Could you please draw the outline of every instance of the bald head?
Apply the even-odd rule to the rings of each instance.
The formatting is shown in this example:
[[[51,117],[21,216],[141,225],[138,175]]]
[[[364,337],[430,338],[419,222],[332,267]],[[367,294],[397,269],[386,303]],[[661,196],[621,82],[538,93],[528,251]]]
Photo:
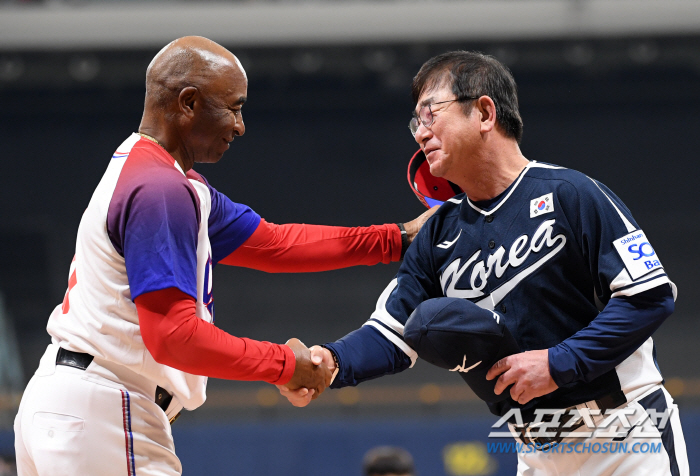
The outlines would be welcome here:
[[[190,36],[177,39],[165,46],[152,60],[147,70],[146,77],[146,108],[165,109],[177,99],[178,95],[182,89],[192,86],[203,92],[209,92],[213,83],[217,82],[226,77],[238,77],[247,83],[247,79],[244,69],[236,57],[224,47],[206,38],[194,36]]]
[[[245,130],[241,108],[247,99],[247,77],[238,59],[221,45],[202,37],[183,37],[170,43],[157,54],[149,65],[146,76],[146,96],[143,116],[138,131],[154,138],[176,159],[183,171],[189,170],[195,162],[214,163],[220,160],[234,138],[243,135]]]

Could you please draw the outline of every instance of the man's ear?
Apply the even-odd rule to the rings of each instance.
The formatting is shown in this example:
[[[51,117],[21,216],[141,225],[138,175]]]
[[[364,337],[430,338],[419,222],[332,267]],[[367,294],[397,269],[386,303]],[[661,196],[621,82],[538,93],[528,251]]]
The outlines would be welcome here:
[[[191,118],[194,114],[195,103],[198,99],[198,91],[196,87],[190,86],[182,89],[179,94],[178,99],[178,104],[180,112],[186,116],[186,117]]]
[[[481,132],[483,133],[492,131],[496,125],[496,109],[494,101],[488,96],[485,95],[478,98],[476,102],[476,107],[478,108],[480,115]]]

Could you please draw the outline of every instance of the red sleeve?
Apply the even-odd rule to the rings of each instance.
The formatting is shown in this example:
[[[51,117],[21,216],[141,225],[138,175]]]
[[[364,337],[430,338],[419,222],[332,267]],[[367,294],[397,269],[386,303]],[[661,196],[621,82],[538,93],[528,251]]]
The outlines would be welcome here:
[[[278,225],[266,222],[263,218],[253,234],[239,248],[219,262],[227,265],[251,268],[268,272],[313,272],[330,270],[359,265],[372,265],[400,260],[402,246],[401,233],[396,224],[377,225],[366,227],[344,227],[298,224]]]
[[[192,374],[232,380],[259,380],[278,385],[287,383],[293,375],[296,361],[293,351],[288,346],[235,337],[196,316],[194,299],[175,287],[142,294],[135,299],[142,337],[147,349],[158,363]]]

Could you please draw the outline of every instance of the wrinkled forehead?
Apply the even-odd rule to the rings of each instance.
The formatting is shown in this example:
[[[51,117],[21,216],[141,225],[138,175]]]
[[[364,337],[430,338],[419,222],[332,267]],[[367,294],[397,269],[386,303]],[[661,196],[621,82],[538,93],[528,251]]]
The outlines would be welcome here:
[[[230,105],[237,104],[243,104],[246,100],[248,83],[244,73],[237,68],[227,67],[207,84],[203,89],[207,94]]]

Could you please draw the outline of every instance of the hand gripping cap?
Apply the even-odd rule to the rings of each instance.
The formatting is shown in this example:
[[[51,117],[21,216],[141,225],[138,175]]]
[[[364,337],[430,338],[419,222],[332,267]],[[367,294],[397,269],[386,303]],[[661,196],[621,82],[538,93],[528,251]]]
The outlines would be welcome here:
[[[410,316],[404,327],[404,339],[409,346],[416,351],[420,358],[442,368],[458,372],[478,397],[487,402],[493,403],[510,398],[507,390],[496,396],[494,389],[497,379],[486,381],[486,373],[497,361],[507,356],[520,352],[518,345],[505,325],[504,317],[496,312],[481,308],[468,300],[444,297],[431,299],[420,304]]]
[[[440,205],[449,199],[463,192],[458,186],[445,179],[433,176],[430,172],[430,168],[423,151],[419,149],[413,156],[409,162],[407,178],[410,186],[412,190],[420,201],[428,208]]]

